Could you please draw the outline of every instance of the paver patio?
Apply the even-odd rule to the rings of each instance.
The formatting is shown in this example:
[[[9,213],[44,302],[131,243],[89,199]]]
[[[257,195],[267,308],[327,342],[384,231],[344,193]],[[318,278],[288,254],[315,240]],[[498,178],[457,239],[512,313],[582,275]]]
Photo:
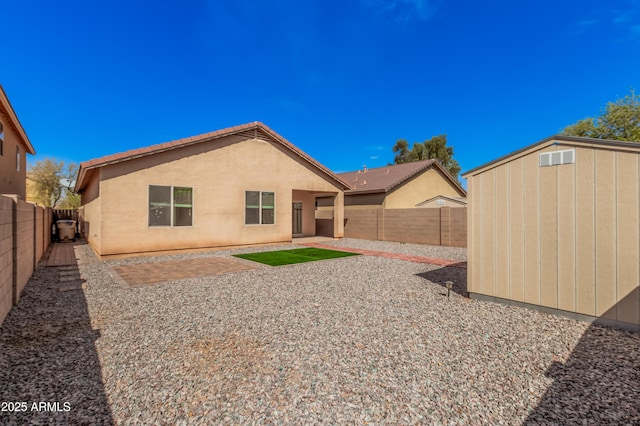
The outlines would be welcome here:
[[[112,267],[112,275],[124,286],[138,286],[185,279],[204,277],[256,269],[256,267],[244,262],[233,259],[217,257],[203,257],[205,258],[188,259],[149,263],[116,266]]]

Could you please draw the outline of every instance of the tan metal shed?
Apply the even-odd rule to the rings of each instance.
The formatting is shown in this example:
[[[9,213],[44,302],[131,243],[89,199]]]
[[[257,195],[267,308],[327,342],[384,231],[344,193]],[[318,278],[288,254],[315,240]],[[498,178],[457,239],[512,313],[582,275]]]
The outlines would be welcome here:
[[[464,173],[468,183],[468,290],[471,297],[513,304],[633,330],[640,330],[640,143],[616,141],[555,135]]]

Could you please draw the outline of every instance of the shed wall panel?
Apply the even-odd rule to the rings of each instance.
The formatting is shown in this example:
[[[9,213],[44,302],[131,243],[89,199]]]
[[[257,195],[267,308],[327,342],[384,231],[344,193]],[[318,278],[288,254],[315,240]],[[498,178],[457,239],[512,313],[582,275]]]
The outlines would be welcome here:
[[[495,225],[495,203],[496,199],[495,192],[495,169],[487,171],[483,177],[483,203],[482,226],[482,256],[483,260],[482,271],[482,293],[488,295],[495,296],[495,278],[496,274],[495,265],[495,242],[496,238]]]
[[[469,237],[468,246],[468,253],[472,253],[468,257],[468,291],[477,292],[482,292],[482,278],[481,274],[483,261],[482,252],[482,182],[483,176],[482,175],[469,179],[468,184],[469,203],[468,206],[468,233]]]
[[[575,164],[568,164],[557,167],[557,236],[557,253],[558,309],[574,312],[576,307],[575,296],[576,291],[575,272],[575,222],[576,218],[575,203]]]
[[[540,200],[540,186],[539,165],[537,155],[531,155],[524,158],[525,196],[525,266],[524,270],[525,284],[525,303],[540,305],[540,235],[539,224]]]
[[[540,273],[540,305],[554,308],[558,308],[558,284],[557,280],[558,264],[557,242],[558,244],[557,211],[558,207],[557,202],[557,175],[559,166],[553,167],[539,167],[540,177]],[[555,146],[551,151],[556,151]]]
[[[595,154],[593,149],[577,148],[576,153],[576,229],[580,231],[576,233],[576,298],[576,310],[587,315],[595,316],[596,312],[595,303],[595,172]]]
[[[525,259],[524,238],[524,190],[523,164],[522,159],[516,159],[510,164],[509,213],[510,233],[509,248],[510,270],[510,299],[520,302],[524,302],[524,263]]]
[[[638,285],[640,256],[639,247],[639,214],[638,181],[639,177],[638,170],[638,155],[619,152],[617,156],[617,233],[617,297],[619,301],[616,307],[617,320],[632,323],[640,323],[640,298]]]
[[[616,259],[615,255],[616,241],[616,209],[615,170],[616,164],[614,151],[596,150],[595,155],[595,206],[596,254],[595,258],[596,264],[596,316],[608,319],[615,319],[616,315],[614,307],[616,303]]]
[[[509,211],[509,190],[510,186],[509,181],[509,164],[504,167],[496,168],[496,182],[495,186],[496,190],[495,194],[496,202],[495,216],[496,246],[496,270],[495,285],[496,291],[495,296],[506,299],[510,297],[509,280],[509,270],[510,266],[509,257],[510,218]]]

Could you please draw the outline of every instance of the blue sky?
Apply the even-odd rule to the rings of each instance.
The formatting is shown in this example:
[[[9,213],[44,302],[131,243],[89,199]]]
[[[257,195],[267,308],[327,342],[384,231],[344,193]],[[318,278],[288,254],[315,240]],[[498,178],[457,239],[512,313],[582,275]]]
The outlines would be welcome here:
[[[339,172],[381,166],[393,161],[392,147],[399,137],[415,143],[445,132],[464,171],[551,135],[581,118],[597,115],[605,104],[627,94],[632,87],[640,91],[640,0],[591,1],[351,0],[266,1],[256,0],[187,0],[180,2],[141,0],[82,1],[64,0],[57,2],[27,0],[2,4],[3,38],[0,80],[37,152],[31,163],[48,156],[75,162],[260,120],[332,170]]]

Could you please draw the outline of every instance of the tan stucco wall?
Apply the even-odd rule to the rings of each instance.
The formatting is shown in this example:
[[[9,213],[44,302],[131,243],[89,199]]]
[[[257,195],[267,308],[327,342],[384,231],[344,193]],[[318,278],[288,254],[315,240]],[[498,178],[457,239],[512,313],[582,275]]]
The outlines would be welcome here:
[[[440,195],[451,196],[451,197],[464,196],[457,188],[436,169],[430,168],[425,172],[415,177],[409,181],[387,194],[384,204],[384,208],[392,209],[413,208],[418,204],[427,199]]]
[[[415,207],[422,208],[430,208],[451,207],[466,207],[466,203],[460,201],[454,200],[447,198],[438,198],[430,200],[429,202],[419,204]],[[438,200],[442,200],[442,204],[438,204]]]
[[[467,177],[469,194],[468,239],[468,290],[474,293],[631,324],[640,324],[640,291],[639,287],[640,231],[639,186],[640,155],[633,151],[622,152],[606,147],[595,148],[584,145],[552,145]],[[573,148],[576,152],[575,164],[539,167],[539,153]]]
[[[101,222],[101,216],[99,192],[100,184],[100,174],[99,171],[90,176],[89,181],[81,195],[80,222],[80,231],[85,237],[90,245],[98,252],[100,252]]]
[[[16,167],[16,148],[19,144],[19,140],[6,115],[0,113],[0,120],[4,126],[4,134],[3,153],[0,157],[0,194],[18,194],[23,201],[26,196],[26,159],[27,153],[24,147],[20,145],[20,171]]]
[[[92,237],[98,244],[100,254],[110,254],[175,249],[275,242],[291,240],[292,231],[292,200],[293,190],[334,193],[341,191],[323,175],[310,170],[308,165],[274,142],[233,136],[103,167],[101,171],[99,206],[101,225],[98,234]],[[193,227],[148,227],[148,189],[149,185],[185,186],[193,188]],[[276,217],[274,225],[245,225],[245,191],[275,191]],[[313,218],[313,202],[307,202],[308,208],[305,212],[305,226],[315,226]]]

